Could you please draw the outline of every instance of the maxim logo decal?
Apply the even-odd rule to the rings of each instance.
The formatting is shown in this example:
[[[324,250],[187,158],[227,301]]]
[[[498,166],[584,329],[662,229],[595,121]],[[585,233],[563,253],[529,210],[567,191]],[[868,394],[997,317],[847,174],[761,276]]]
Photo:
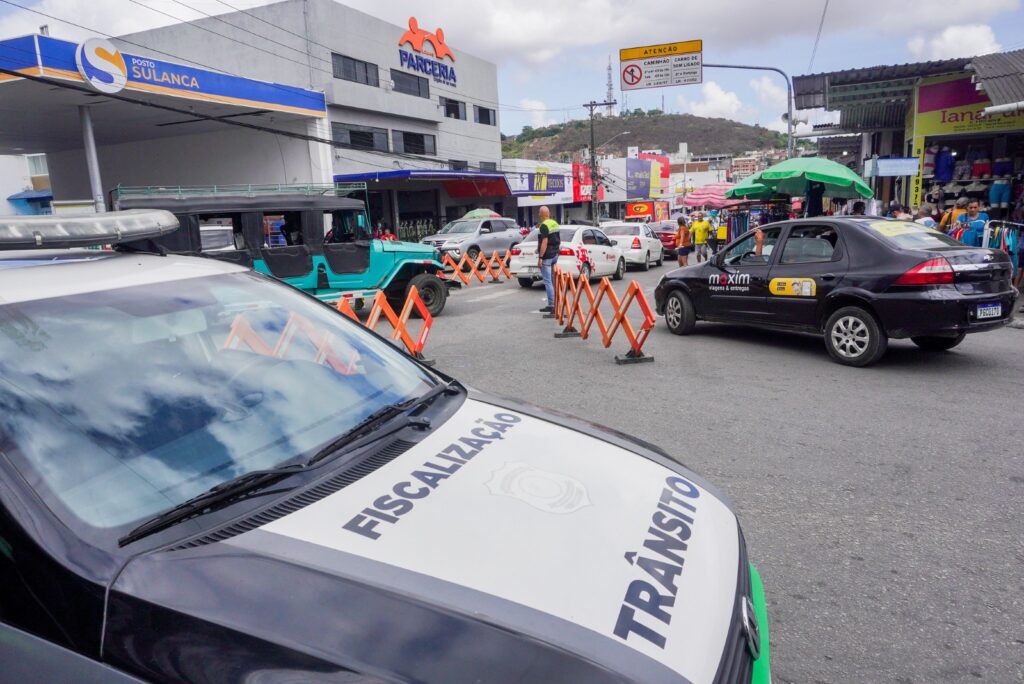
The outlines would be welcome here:
[[[749,286],[750,282],[750,274],[744,273],[737,273],[731,274],[723,273],[719,275],[712,275],[708,277],[708,281],[709,285],[717,285],[721,286],[734,285],[740,285]]]

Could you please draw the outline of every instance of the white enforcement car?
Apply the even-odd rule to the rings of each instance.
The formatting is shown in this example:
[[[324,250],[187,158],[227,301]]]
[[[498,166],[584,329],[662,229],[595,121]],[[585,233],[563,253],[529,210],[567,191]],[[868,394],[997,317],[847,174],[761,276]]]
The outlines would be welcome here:
[[[652,266],[661,266],[664,259],[664,250],[661,240],[646,223],[623,222],[602,224],[601,228],[616,246],[622,250],[627,264],[639,266],[646,272]]]
[[[80,218],[0,218],[0,630],[0,663],[38,663],[34,681],[110,681],[111,670],[155,682],[263,682],[584,683],[768,684],[770,675],[764,591],[732,509],[714,487],[653,445],[568,415],[472,390],[399,351],[384,339],[307,294],[237,264],[206,258],[148,253],[146,242],[178,227],[168,212],[138,211]],[[66,248],[118,242],[114,252]]]
[[[561,243],[557,265],[560,270],[576,277],[585,272],[590,278],[609,276],[618,281],[624,277],[626,265],[622,250],[613,244],[601,228],[583,225],[562,225],[559,229]],[[530,287],[541,280],[540,270],[537,263],[538,231],[534,228],[518,246],[512,248],[509,269],[522,287]]]

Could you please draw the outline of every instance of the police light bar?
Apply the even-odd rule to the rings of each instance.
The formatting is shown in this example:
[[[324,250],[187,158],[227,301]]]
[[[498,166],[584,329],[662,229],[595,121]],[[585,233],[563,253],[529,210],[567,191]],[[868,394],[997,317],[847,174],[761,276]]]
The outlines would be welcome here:
[[[61,248],[109,245],[158,237],[174,231],[180,226],[174,214],[163,210],[142,210],[138,209],[103,213],[74,217],[65,217],[52,215],[38,216],[0,216],[0,250]]]

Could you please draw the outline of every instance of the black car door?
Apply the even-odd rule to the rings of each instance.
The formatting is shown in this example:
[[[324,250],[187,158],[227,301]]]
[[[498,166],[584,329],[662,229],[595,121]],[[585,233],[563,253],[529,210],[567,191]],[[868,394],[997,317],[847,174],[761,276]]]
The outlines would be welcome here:
[[[770,269],[768,293],[768,310],[773,324],[818,328],[820,305],[843,277],[848,269],[848,258],[837,226],[823,222],[822,224],[801,224],[792,226],[779,250],[779,254]]]
[[[769,317],[767,306],[768,276],[775,249],[784,227],[777,225],[764,228],[764,239],[760,254],[758,254],[754,231],[743,235],[714,257],[706,270],[707,278],[703,307],[698,303],[698,311],[705,318],[754,322],[761,322]]]

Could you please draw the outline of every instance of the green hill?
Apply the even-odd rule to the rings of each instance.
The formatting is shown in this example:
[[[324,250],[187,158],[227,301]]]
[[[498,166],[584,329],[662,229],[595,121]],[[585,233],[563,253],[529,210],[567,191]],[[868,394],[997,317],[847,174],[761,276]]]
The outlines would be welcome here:
[[[680,142],[687,142],[692,154],[722,153],[736,156],[750,150],[786,147],[785,136],[769,129],[718,118],[707,118],[684,114],[664,114],[656,110],[646,112],[635,110],[630,114],[608,118],[600,117],[595,120],[595,137],[601,153],[623,156],[627,146],[637,146],[641,149],[661,149],[667,152],[676,152]],[[570,161],[572,154],[590,144],[589,120],[576,120],[539,128],[525,127],[518,136],[503,136],[503,157],[535,159],[547,161]],[[602,143],[627,130],[628,135],[621,135],[608,145]]]

